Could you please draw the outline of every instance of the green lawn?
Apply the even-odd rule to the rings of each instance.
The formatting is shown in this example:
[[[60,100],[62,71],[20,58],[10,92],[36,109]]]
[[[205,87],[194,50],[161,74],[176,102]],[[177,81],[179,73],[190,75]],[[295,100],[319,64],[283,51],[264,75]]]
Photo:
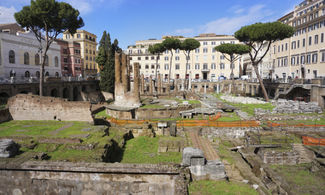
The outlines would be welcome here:
[[[292,194],[324,194],[325,190],[325,174],[324,172],[320,170],[315,172],[311,172],[310,170],[311,168],[311,164],[300,164],[298,165],[272,165],[271,168],[277,173],[285,179],[289,185],[291,189],[290,189]]]
[[[234,113],[230,116],[222,116],[218,119],[216,120],[219,121],[225,122],[240,121],[241,120],[239,116],[235,113]]]
[[[105,110],[98,112],[95,116],[95,118],[110,118],[110,117],[106,112],[106,108]]]
[[[159,139],[165,139],[167,138],[157,137],[152,138],[141,136],[127,141],[124,152],[123,157],[121,162],[124,163],[146,163],[150,164],[165,163],[181,163],[182,156],[180,152],[174,152],[158,153],[158,145]],[[169,138],[172,139],[180,139],[178,138]]]
[[[95,127],[85,122],[55,121],[10,121],[6,122],[0,124],[0,137],[7,136],[25,136],[42,137],[40,136],[53,137],[68,138],[74,135],[83,135],[88,133],[88,131],[84,131]]]
[[[247,184],[242,183],[238,182],[217,181],[213,181],[204,180],[200,181],[195,181],[190,184],[189,189],[189,194],[192,195],[258,195],[258,193],[251,187]]]

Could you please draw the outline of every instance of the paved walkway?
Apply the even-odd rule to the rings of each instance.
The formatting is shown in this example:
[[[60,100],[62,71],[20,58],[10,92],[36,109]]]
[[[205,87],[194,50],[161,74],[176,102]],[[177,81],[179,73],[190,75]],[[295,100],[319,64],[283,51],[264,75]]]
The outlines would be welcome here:
[[[189,135],[192,141],[192,144],[194,148],[198,148],[202,150],[203,151],[205,156],[207,160],[213,160],[220,159],[216,151],[211,144],[208,139],[202,137],[198,135],[198,131],[196,130],[191,130],[189,133]]]

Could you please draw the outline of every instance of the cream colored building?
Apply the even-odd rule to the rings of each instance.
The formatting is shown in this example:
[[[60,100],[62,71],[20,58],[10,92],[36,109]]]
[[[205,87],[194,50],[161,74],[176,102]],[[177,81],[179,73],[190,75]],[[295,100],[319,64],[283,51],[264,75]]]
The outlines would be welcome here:
[[[214,47],[223,43],[238,43],[239,41],[232,36],[211,34],[201,34],[193,38],[200,42],[200,46],[198,49],[191,51],[188,66],[188,75],[191,79],[200,80],[207,80],[214,81],[223,76],[229,78],[231,73],[230,63],[221,53],[214,50]],[[136,45],[129,46],[126,52],[131,58],[130,62],[132,66],[136,62],[140,63],[140,74],[144,74],[145,79],[150,77],[155,78],[156,55],[151,55],[148,51],[149,46],[163,41],[165,37],[160,40],[152,39],[141,41],[136,41]],[[186,57],[183,51],[177,50],[173,52],[173,56],[171,74],[171,79],[185,79],[185,71]],[[160,57],[158,63],[157,72],[161,74],[163,79],[167,79],[169,72],[169,66],[171,54],[166,50]],[[240,60],[237,60],[234,64],[234,77],[239,77],[239,68]],[[187,39],[183,37],[174,37],[180,39],[181,41]]]
[[[81,53],[81,57],[83,61],[83,71],[84,75],[93,75],[99,72],[99,68],[97,62],[96,64],[95,59],[97,52],[97,44],[96,40],[97,36],[87,31],[83,30],[77,30],[77,32],[73,35],[69,34],[68,32],[64,32],[63,35],[63,40],[75,41],[76,42],[80,43]]]
[[[325,75],[325,36],[324,38],[325,30],[325,0],[306,0],[295,7],[294,11],[278,19],[283,23],[293,26],[296,30],[295,34],[290,38],[280,41],[275,42],[270,49],[273,56],[272,58],[274,67],[273,78],[279,78],[286,81],[289,78],[303,78],[310,79],[322,76],[323,78]]]

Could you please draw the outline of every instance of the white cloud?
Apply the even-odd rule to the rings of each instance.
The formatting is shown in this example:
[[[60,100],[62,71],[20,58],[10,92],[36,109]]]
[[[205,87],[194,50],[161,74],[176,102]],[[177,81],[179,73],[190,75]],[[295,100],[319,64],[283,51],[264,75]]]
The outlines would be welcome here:
[[[194,29],[189,28],[186,28],[182,29],[178,29],[174,32],[177,34],[183,35],[186,34],[192,34],[194,31]]]
[[[0,23],[12,23],[16,22],[14,17],[14,13],[17,12],[15,8],[14,7],[10,7],[10,8],[0,6],[0,21],[1,21]]]
[[[242,10],[238,9],[234,10],[235,16],[231,17],[224,17],[207,23],[199,28],[199,31],[205,33],[229,34],[232,34],[241,27],[245,25],[263,21],[264,20],[268,17],[272,15],[271,11],[265,8],[267,6],[263,5],[256,5],[251,7],[245,13],[244,10]]]
[[[70,4],[75,8],[78,9],[81,14],[87,14],[95,10],[95,6],[107,6],[110,8],[117,8],[126,0],[67,0],[66,2]]]

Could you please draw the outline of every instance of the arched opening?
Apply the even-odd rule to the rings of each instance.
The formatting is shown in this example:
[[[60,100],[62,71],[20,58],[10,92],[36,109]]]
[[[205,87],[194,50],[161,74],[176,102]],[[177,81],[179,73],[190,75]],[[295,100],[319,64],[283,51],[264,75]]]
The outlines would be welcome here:
[[[10,63],[14,64],[15,62],[15,52],[12,50],[10,50],[9,53],[9,63]]]
[[[7,103],[8,99],[9,99],[9,95],[7,93],[3,92],[1,93],[0,94],[0,110],[3,106],[3,109]]]
[[[67,88],[64,88],[63,91],[63,98],[68,98],[69,96],[69,92]]]
[[[36,54],[35,57],[35,65],[40,65],[40,58],[39,54]]]
[[[36,74],[35,74],[37,78],[40,78],[40,72],[38,71],[36,71]]]
[[[52,89],[51,92],[51,96],[54,97],[58,97],[58,93],[57,89]]]
[[[30,72],[28,71],[25,72],[25,77],[28,78],[30,77]]]
[[[15,71],[13,70],[11,70],[10,73],[10,77],[15,77],[16,75]]]
[[[73,101],[78,101],[79,93],[78,88],[76,87],[74,87],[73,92]]]
[[[59,77],[59,73],[57,72],[55,72],[55,77],[59,78],[57,77]]]
[[[49,72],[46,72],[45,76],[49,76]]]
[[[30,53],[26,52],[24,54],[24,63],[25,65],[29,65],[29,54]]]

